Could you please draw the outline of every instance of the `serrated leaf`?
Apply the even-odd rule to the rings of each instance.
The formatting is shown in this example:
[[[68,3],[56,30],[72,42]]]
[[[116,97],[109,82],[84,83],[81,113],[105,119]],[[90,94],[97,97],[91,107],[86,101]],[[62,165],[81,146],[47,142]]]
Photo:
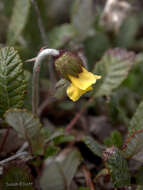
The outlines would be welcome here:
[[[92,13],[93,7],[93,1],[91,0],[86,1],[88,0],[75,0],[73,4],[72,10],[71,21],[73,25],[74,25],[78,32],[78,39],[83,40],[88,34],[89,29],[90,29],[93,22],[93,11]]]
[[[49,160],[49,163],[45,168],[41,177],[40,182],[42,189],[45,190],[49,189],[52,190],[66,190],[68,189],[73,177],[74,177],[76,171],[81,161],[81,157],[78,151],[76,150],[72,150],[66,157],[63,161],[59,161],[53,160],[50,162]]]
[[[143,116],[142,118],[143,114],[143,102],[141,102],[138,107],[134,115],[131,120],[128,128],[129,134],[130,135],[134,133],[135,131],[139,130],[143,130]]]
[[[5,175],[1,176],[0,181],[0,189],[3,190],[19,189],[22,190],[34,190],[34,181],[31,174],[30,175],[30,171],[28,167],[22,164],[20,165],[13,164],[11,165],[10,165],[5,169],[4,174]]]
[[[102,146],[96,141],[91,137],[89,136],[85,136],[83,139],[83,141],[90,150],[96,155],[102,158],[102,154],[104,147]]]
[[[107,51],[101,60],[101,61],[98,62],[95,67],[94,73],[101,75],[102,77],[96,86],[95,91],[95,96],[97,97],[105,95],[110,95],[114,89],[115,89],[124,81],[128,74],[132,66],[133,66],[135,55],[133,52],[129,52],[123,49],[115,48],[117,49],[111,49]]]
[[[142,119],[143,111],[143,102],[141,102],[136,111],[129,124],[128,130],[128,134],[129,133],[124,146],[124,153],[127,158],[132,157],[137,160],[142,162],[143,154],[143,147],[142,149],[143,144],[142,140],[143,136],[143,117]]]
[[[24,102],[26,86],[26,83],[24,77],[23,64],[19,56],[17,51],[12,47],[7,47],[5,48],[1,48],[0,51],[0,115],[2,116],[4,112],[10,108],[20,108],[23,106]]]
[[[51,30],[48,35],[48,40],[51,48],[60,48],[66,43],[70,41],[75,37],[76,33],[76,29],[70,24],[63,24],[63,25],[56,27]]]
[[[137,131],[134,133],[129,137],[128,138],[125,143],[124,146],[126,148],[122,149],[124,150],[124,156],[127,158],[131,158],[131,157],[139,161],[143,162],[142,160],[143,158],[143,140],[142,142],[143,136],[143,131]]]
[[[32,113],[27,111],[28,110],[15,109],[11,109],[7,111],[4,116],[5,117],[5,121],[18,133],[19,137],[29,142],[30,145],[34,154],[43,154],[43,151],[44,139],[40,132],[41,128],[41,124],[39,120],[39,118],[35,117]]]
[[[102,154],[104,155],[105,165],[107,169],[108,169],[110,174],[115,187],[122,187],[130,185],[130,175],[128,167],[127,162],[124,158],[122,152],[118,149],[114,147],[106,149],[106,151]]]
[[[38,135],[41,128],[41,124],[38,118],[37,118],[31,113],[26,110],[16,109],[11,109],[7,111],[4,116],[7,123],[16,130],[18,134],[21,138],[25,139],[29,138],[29,139],[34,137]]]
[[[13,8],[13,12],[11,20],[9,27],[7,36],[7,40],[9,44],[15,44],[15,43],[18,39],[18,38],[22,32],[24,28],[25,27],[29,12],[30,8],[30,0],[15,0],[15,4]]]

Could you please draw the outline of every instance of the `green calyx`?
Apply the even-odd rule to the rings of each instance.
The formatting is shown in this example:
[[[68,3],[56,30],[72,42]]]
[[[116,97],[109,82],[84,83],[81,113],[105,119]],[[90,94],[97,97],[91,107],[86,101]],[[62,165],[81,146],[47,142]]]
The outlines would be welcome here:
[[[69,80],[68,74],[69,75],[71,75],[75,77],[78,77],[78,74],[82,72],[82,67],[81,69],[82,64],[82,60],[78,56],[73,53],[69,52],[65,52],[61,54],[55,61],[55,66],[57,71],[59,72],[62,77],[68,80]]]

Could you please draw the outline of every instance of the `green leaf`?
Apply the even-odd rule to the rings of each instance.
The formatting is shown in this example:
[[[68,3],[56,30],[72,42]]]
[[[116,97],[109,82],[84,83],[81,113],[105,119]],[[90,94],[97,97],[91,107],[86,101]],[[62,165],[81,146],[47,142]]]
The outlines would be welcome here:
[[[72,9],[71,21],[73,25],[74,25],[78,32],[78,40],[83,40],[88,34],[89,29],[90,29],[93,22],[93,1],[91,0],[81,0],[83,1],[79,0],[74,0],[73,6]]]
[[[107,147],[111,147],[113,144],[112,143],[112,139],[109,137],[108,137],[104,139],[104,143]]]
[[[18,133],[19,137],[29,142],[30,147],[31,147],[34,154],[43,154],[44,138],[41,133],[41,124],[38,117],[37,119],[32,113],[27,111],[28,110],[15,109],[11,109],[7,111],[4,116],[7,123]]]
[[[127,158],[131,158],[131,157],[139,161],[143,162],[142,154],[143,152],[143,131],[137,131],[134,133],[129,137],[127,139],[123,147],[124,147],[124,156]]]
[[[68,42],[72,40],[75,37],[76,33],[76,29],[70,24],[63,24],[63,25],[53,28],[48,34],[48,40],[50,45],[48,45],[52,48],[60,48]]]
[[[83,139],[83,141],[90,150],[96,155],[102,158],[102,152],[104,148],[102,145],[101,145],[91,137],[89,136],[85,136]]]
[[[30,0],[15,0],[15,4],[13,10],[12,19],[11,17],[11,22],[10,22],[7,36],[7,40],[9,44],[15,44],[15,43],[18,39],[24,28],[26,24],[26,20],[27,21],[30,8]]]
[[[56,138],[60,136],[63,136],[64,135],[64,131],[61,127],[61,129],[57,129],[54,133],[53,131],[52,134],[48,136],[49,137],[45,140],[46,142],[47,143],[48,143]],[[44,132],[45,132],[45,131],[44,130]]]
[[[72,180],[81,161],[81,157],[78,151],[76,150],[72,150],[65,158],[63,161],[49,160],[49,161],[44,169],[43,173],[40,180],[41,188],[44,190],[50,189],[51,190],[67,190],[69,187]]]
[[[51,156],[55,156],[60,150],[60,148],[55,146],[49,145],[48,146],[45,151],[44,156],[46,158],[50,157]]]
[[[73,141],[75,138],[74,136],[68,136],[70,135],[64,136],[66,135],[63,135],[59,136],[54,139],[54,143],[57,145],[62,143],[69,142]]]
[[[116,130],[114,132],[113,130],[111,137],[110,138],[106,138],[104,141],[105,144],[110,147],[111,146],[113,145],[119,148],[120,147],[122,146],[122,137],[120,133]]]
[[[7,111],[4,116],[7,123],[16,130],[19,136],[24,139],[29,139],[34,137],[38,135],[37,134],[39,135],[39,132],[41,128],[41,124],[38,118],[37,118],[31,113],[26,110],[16,109],[11,109]]]
[[[20,108],[23,106],[24,102],[26,87],[26,83],[24,77],[23,63],[22,62],[19,56],[17,51],[12,47],[8,47],[4,48],[1,48],[0,51],[0,115],[2,116],[4,112],[10,108]]]
[[[108,169],[110,174],[115,187],[122,187],[130,185],[130,175],[128,167],[127,162],[124,158],[122,152],[117,148],[113,147],[105,150],[103,154],[104,159],[106,168]]]
[[[136,111],[130,122],[128,129],[128,136],[124,145],[124,153],[127,158],[132,157],[137,160],[142,162],[143,142],[142,140],[143,136],[143,116],[142,118],[143,112],[143,102],[141,102]]]
[[[129,134],[130,135],[134,133],[134,132],[139,130],[143,130],[143,100],[139,105],[134,115],[131,120],[128,128]]]
[[[137,32],[139,28],[139,24],[137,16],[129,16],[124,22],[120,28],[120,29],[117,35],[116,40],[116,46],[119,47],[128,48],[134,43]]]
[[[116,130],[112,132],[112,144],[119,148],[120,147],[122,146],[122,137],[120,133],[121,132],[119,132]]]
[[[90,68],[93,68],[95,61],[100,60],[100,59],[108,48],[109,49],[111,46],[110,41],[108,36],[107,33],[100,31],[96,31],[96,34],[93,36],[91,36],[85,39],[84,44],[84,48],[85,56],[87,57],[88,61],[89,64],[88,64]]]
[[[128,74],[132,66],[133,66],[135,55],[133,52],[129,52],[123,49],[115,48],[117,49],[111,49],[107,51],[101,60],[101,61],[98,62],[95,67],[94,73],[101,75],[102,77],[97,84],[95,90],[95,96],[97,97],[105,95],[110,95],[114,89],[115,89],[124,81]]]

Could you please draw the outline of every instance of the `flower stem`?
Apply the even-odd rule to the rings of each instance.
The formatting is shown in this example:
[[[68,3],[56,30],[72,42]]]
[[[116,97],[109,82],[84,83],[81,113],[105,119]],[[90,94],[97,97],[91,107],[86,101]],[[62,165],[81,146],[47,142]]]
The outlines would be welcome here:
[[[39,77],[40,67],[42,63],[45,58],[51,55],[51,56],[55,56],[59,55],[59,51],[54,49],[45,49],[41,50],[39,54],[37,56],[34,64],[33,71],[32,87],[32,110],[33,114],[37,115],[38,106],[39,96]]]

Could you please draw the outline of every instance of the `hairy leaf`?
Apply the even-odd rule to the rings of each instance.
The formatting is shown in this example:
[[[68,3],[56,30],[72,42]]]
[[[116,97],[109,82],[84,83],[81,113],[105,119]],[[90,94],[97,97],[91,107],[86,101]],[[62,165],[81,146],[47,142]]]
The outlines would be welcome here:
[[[105,150],[103,154],[104,159],[106,168],[108,169],[110,174],[115,187],[121,187],[128,186],[130,183],[130,176],[128,167],[127,162],[124,158],[121,151],[118,149],[114,147],[113,147]]]
[[[101,61],[98,62],[95,67],[94,73],[101,75],[102,77],[96,86],[95,91],[95,96],[97,96],[110,95],[114,89],[116,89],[123,81],[127,77],[128,73],[133,65],[135,56],[133,52],[127,52],[126,50],[117,48],[116,49],[112,49],[107,51],[101,60]]]
[[[129,132],[129,135],[133,134],[135,131],[139,130],[143,130],[143,102],[141,102],[136,111],[136,112],[131,120],[128,128]]]
[[[13,12],[11,20],[9,27],[7,36],[7,40],[9,44],[15,44],[15,43],[18,39],[18,38],[23,30],[25,26],[28,16],[30,8],[30,0],[15,0],[15,4],[13,10]]]
[[[20,108],[23,106],[24,102],[26,86],[26,81],[25,83],[24,75],[23,64],[17,52],[11,47],[7,47],[5,48],[1,48],[0,51],[0,115],[2,116],[4,112],[10,108]]]
[[[132,157],[137,160],[142,162],[143,154],[143,147],[142,149],[143,143],[142,139],[143,137],[143,116],[142,118],[143,112],[143,102],[141,102],[136,111],[133,117],[130,122],[128,129],[129,133],[124,146],[124,153],[127,158]]]
[[[48,190],[46,189],[55,190],[64,190],[68,189],[77,169],[81,161],[81,157],[78,151],[76,150],[72,150],[67,156],[66,154],[66,158],[63,160],[62,161],[50,160],[49,161],[45,168],[41,177],[40,183],[43,190]]]
[[[140,161],[142,161],[143,163],[143,140],[142,142],[143,136],[143,131],[137,131],[134,133],[129,137],[128,138],[125,143],[124,146],[124,154],[126,158],[128,158],[132,157],[137,160]]]
[[[96,155],[100,157],[102,157],[102,155],[103,147],[96,141],[91,137],[89,136],[85,136],[87,137],[84,137],[83,141],[90,150]]]
[[[28,139],[33,138],[38,135],[41,127],[41,125],[39,119],[37,118],[31,113],[25,110],[17,109],[11,109],[7,111],[4,116],[7,123],[16,130],[19,136],[24,139]]]

